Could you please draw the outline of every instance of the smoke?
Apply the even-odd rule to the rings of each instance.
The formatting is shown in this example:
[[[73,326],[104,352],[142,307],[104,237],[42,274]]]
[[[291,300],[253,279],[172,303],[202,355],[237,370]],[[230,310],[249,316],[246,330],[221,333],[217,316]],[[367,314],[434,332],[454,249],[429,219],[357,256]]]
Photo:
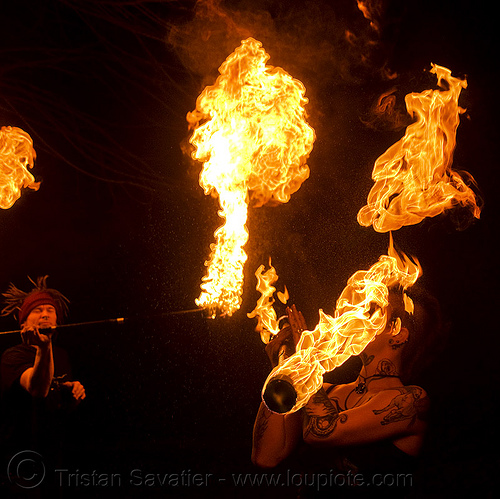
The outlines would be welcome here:
[[[136,123],[136,136],[140,137],[146,127],[153,133],[183,135],[179,125],[200,89],[214,81],[220,64],[245,39],[252,36],[260,41],[271,56],[270,65],[282,67],[305,84],[311,104],[307,111],[313,115],[320,112],[323,104],[328,105],[332,89],[344,85],[358,87],[368,83],[373,92],[374,101],[396,83],[389,63],[398,28],[398,1],[363,1],[358,8],[357,0],[305,0],[301,2],[274,0],[134,0],[116,2],[61,0],[51,2],[54,8],[49,9],[41,2],[24,7],[31,2],[13,2],[4,17],[5,46],[2,66],[3,76],[0,82],[0,109],[8,123],[19,125],[30,133],[41,152],[48,151],[80,172],[105,182],[156,189],[159,184],[167,188],[176,188],[178,180],[173,178],[167,181],[162,154],[139,145],[132,150],[129,127]],[[58,29],[41,30],[39,24],[42,18],[46,26],[57,25]],[[387,113],[378,113],[375,127],[382,122]],[[118,109],[122,113],[118,119],[111,118]],[[98,119],[94,107],[102,115]]]
[[[252,37],[262,42],[265,49],[271,56],[269,64],[282,67],[305,84],[311,104],[308,108],[313,125],[326,119],[321,108],[332,103],[332,95],[336,88],[349,87],[360,89],[360,97],[365,100],[364,109],[359,111],[361,122],[375,130],[400,130],[410,123],[403,101],[398,92],[399,76],[390,65],[408,4],[400,0],[340,0],[333,2],[322,0],[306,0],[302,2],[285,2],[273,0],[197,0],[189,20],[171,24],[167,37],[167,43],[187,70],[200,80],[201,87],[212,84],[217,76],[217,69],[229,54],[246,38]]]
[[[367,126],[375,130],[401,130],[410,124],[412,120],[405,108],[402,102],[398,102],[396,95],[397,87],[394,86],[380,95],[372,105],[364,117],[362,117],[362,122]]]
[[[238,13],[231,13],[220,6],[221,0],[200,0],[195,5],[192,19],[186,23],[172,26],[168,35],[168,43],[174,48],[185,67],[195,74],[206,76],[212,74],[239,43],[243,39],[251,36],[251,28],[246,26],[247,22],[243,22]],[[265,17],[260,22],[265,23]]]
[[[168,43],[175,51],[185,67],[195,74],[212,79],[218,67],[243,39],[251,36],[261,41],[271,56],[271,64],[282,66],[288,71],[305,81],[310,80],[320,87],[347,83],[359,84],[373,78],[383,81],[396,77],[387,64],[395,25],[399,17],[391,14],[386,22],[384,16],[388,9],[386,0],[359,3],[364,7],[359,8],[355,0],[332,2],[306,0],[300,3],[263,0],[225,2],[221,0],[197,0],[191,19],[171,26],[167,39]]]

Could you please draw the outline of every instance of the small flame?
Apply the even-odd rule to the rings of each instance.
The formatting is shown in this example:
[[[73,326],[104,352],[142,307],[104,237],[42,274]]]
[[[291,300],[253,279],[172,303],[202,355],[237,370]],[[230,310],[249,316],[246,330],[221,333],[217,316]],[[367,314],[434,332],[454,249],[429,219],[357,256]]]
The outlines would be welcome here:
[[[279,300],[282,304],[286,304],[289,299],[289,294],[288,290],[285,285],[284,292],[280,292],[280,291],[277,292],[277,296]]]
[[[475,217],[479,219],[480,211],[474,193],[466,184],[461,176],[451,168],[456,141],[456,131],[459,124],[459,115],[465,111],[457,105],[461,89],[467,87],[467,81],[451,77],[451,70],[433,64],[430,72],[436,74],[440,90],[427,90],[421,93],[408,94],[405,100],[409,114],[417,117],[417,121],[407,127],[405,136],[376,160],[372,176],[375,182],[369,194],[367,205],[360,210],[357,217],[360,224],[365,226],[372,225],[377,232],[397,230],[403,226],[417,224],[427,217],[433,217],[459,204],[469,208]]]
[[[334,317],[330,316],[320,310],[320,321],[313,331],[304,331],[297,345],[296,352],[271,372],[263,387],[263,394],[269,381],[276,377],[283,377],[291,380],[297,393],[296,405],[288,412],[295,412],[305,405],[311,396],[321,388],[324,373],[331,371],[342,364],[352,355],[359,355],[370,342],[386,328],[388,319],[387,312],[389,293],[389,288],[398,285],[406,289],[414,284],[422,272],[419,262],[414,262],[405,255],[399,255],[394,248],[391,235],[388,255],[384,255],[367,271],[358,271],[351,277],[337,302]]]
[[[309,169],[306,163],[314,142],[314,130],[307,124],[304,107],[307,103],[304,85],[282,69],[265,65],[269,57],[258,40],[248,38],[229,56],[219,69],[220,75],[213,86],[206,87],[197,99],[196,109],[186,117],[194,131],[189,141],[194,147],[193,158],[204,163],[199,183],[207,194],[218,196],[221,208],[219,214],[226,222],[215,231],[216,243],[211,246],[212,253],[205,265],[209,268],[201,286],[202,292],[196,302],[198,306],[212,310],[218,309],[229,316],[240,307],[243,282],[243,269],[247,256],[243,249],[249,236],[245,226],[249,201],[255,206],[261,206],[270,201],[285,203],[309,176]]]
[[[34,190],[38,190],[40,184],[36,182],[33,176],[27,169],[33,167],[36,154],[33,148],[33,142],[29,134],[17,127],[5,126],[0,129],[0,208],[5,209],[10,208],[21,195],[21,188],[30,188]]]
[[[403,295],[403,299],[404,307],[405,311],[409,313],[411,316],[414,312],[414,303],[412,299],[405,293]]]
[[[257,280],[257,285],[256,289],[261,293],[260,297],[255,308],[252,312],[246,315],[250,318],[257,317],[258,322],[255,330],[260,333],[262,341],[267,344],[279,331],[279,321],[276,313],[273,307],[274,301],[273,295],[277,289],[272,285],[279,279],[275,269],[272,265],[270,259],[269,264],[270,268],[263,273],[265,266],[261,265],[255,273]],[[289,298],[288,291],[285,286],[285,291],[277,293],[278,298],[284,305]]]
[[[374,18],[381,15],[380,11],[381,5],[379,5],[375,2],[370,2],[366,0],[356,0],[358,9],[360,10],[365,18],[370,21],[370,25],[375,31],[380,31],[380,26]]]

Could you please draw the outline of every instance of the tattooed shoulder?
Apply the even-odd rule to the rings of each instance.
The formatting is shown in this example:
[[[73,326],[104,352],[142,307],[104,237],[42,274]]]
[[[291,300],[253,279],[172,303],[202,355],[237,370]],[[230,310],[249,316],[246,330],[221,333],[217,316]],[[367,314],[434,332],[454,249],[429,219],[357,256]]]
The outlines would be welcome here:
[[[337,398],[328,398],[324,390],[321,390],[313,395],[305,408],[304,429],[304,437],[311,436],[318,438],[326,438],[334,431],[338,423],[345,423],[347,419],[347,415],[341,413]]]
[[[395,388],[390,390],[399,392],[389,402],[385,407],[373,410],[374,415],[384,414],[380,424],[385,425],[406,420],[409,420],[408,424],[411,425],[415,423],[417,419],[422,421],[426,419],[429,410],[430,402],[425,390],[417,386],[407,386]]]

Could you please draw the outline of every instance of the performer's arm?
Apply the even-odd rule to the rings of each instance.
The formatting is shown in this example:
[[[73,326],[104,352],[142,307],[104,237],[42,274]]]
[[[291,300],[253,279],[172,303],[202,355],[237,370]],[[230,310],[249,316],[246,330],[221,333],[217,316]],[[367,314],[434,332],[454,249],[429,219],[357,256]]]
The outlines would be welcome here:
[[[252,462],[261,467],[274,467],[287,457],[288,457],[302,438],[302,412],[298,412],[287,415],[276,414],[270,411],[262,401],[260,406],[254,426],[253,435]]]
[[[43,398],[47,396],[49,392],[51,383],[54,375],[54,364],[51,337],[47,335],[39,333],[37,329],[26,329],[22,334],[23,341],[27,344],[32,345],[36,348],[36,354],[33,367],[26,369],[22,374],[20,378],[20,385],[34,397],[39,397]]]
[[[264,402],[261,403],[254,426],[253,435],[252,462],[261,467],[274,467],[290,455],[302,438],[302,411],[284,415],[274,413],[268,409]],[[293,354],[302,332],[307,327],[302,314],[293,306],[287,309],[289,322],[265,348],[273,368],[278,364],[283,345],[285,348],[284,354],[285,358]]]
[[[415,386],[408,386],[384,390],[377,393],[369,400],[360,406],[340,412],[335,400],[329,398],[324,389],[319,390],[309,401],[305,408],[303,435],[304,441],[308,444],[318,446],[338,446],[364,444],[380,440],[420,434],[424,432],[426,427],[426,418],[429,408],[429,400],[426,393],[422,388]]]

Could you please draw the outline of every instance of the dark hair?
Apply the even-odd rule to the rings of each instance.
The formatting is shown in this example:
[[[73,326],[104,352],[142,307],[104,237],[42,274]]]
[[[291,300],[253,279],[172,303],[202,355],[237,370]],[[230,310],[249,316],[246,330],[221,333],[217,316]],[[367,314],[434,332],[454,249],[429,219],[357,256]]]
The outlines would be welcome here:
[[[402,289],[390,289],[389,294],[389,299],[393,309],[391,320],[401,319],[402,326],[407,328],[409,332],[408,342],[404,347],[401,354],[401,379],[404,384],[418,384],[420,377],[444,347],[445,338],[440,305],[437,299],[421,286],[415,285],[405,291],[406,295],[413,301],[414,309],[412,315],[405,310]]]

